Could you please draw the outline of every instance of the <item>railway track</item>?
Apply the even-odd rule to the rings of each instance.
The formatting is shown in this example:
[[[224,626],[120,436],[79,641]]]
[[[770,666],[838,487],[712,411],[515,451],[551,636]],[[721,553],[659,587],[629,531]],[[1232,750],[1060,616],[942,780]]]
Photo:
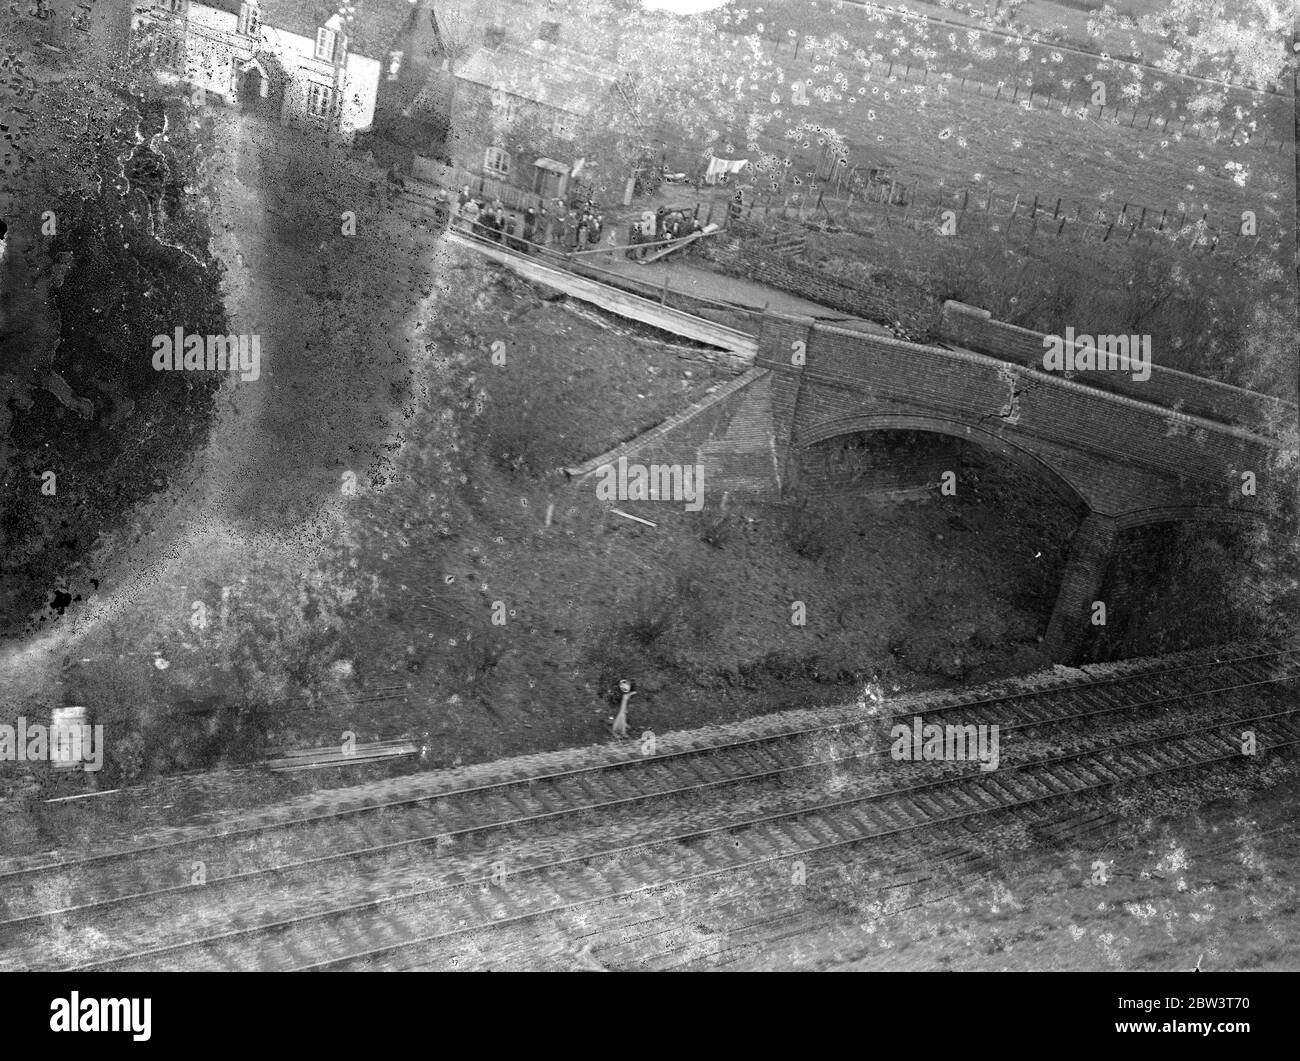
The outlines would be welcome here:
[[[1084,791],[1241,757],[1224,728],[1249,722],[1261,730],[1261,746],[1288,746],[1300,738],[1289,708],[1221,718],[1192,731],[1105,745],[1077,732],[1143,709],[1159,714],[1231,693],[1264,695],[1297,674],[1273,653],[1263,652],[1194,666],[1182,665],[980,699],[923,705],[926,721],[959,715],[961,724],[998,724],[1004,736],[1065,727],[1083,750],[1034,758],[972,777],[966,764],[887,764],[894,787],[848,774],[888,755],[860,731],[861,712],[848,712],[827,723],[679,751],[375,804],[128,849],[0,875],[0,942],[31,954],[48,925],[92,928],[106,918],[130,916],[153,925],[148,912],[195,905],[190,873],[196,860],[222,865],[223,873],[205,878],[204,900],[219,905],[227,891],[235,929],[201,934],[172,931],[151,947],[138,932],[78,968],[309,968],[368,963],[469,933],[695,879],[1045,803],[1058,803]],[[367,889],[321,889],[320,872],[361,866],[385,880]],[[645,815],[651,838],[628,841],[600,823],[613,813]],[[326,892],[324,908],[301,914],[303,890]],[[511,859],[493,859],[488,843],[510,841]],[[852,793],[838,801],[823,799],[828,780]],[[309,858],[292,858],[292,847],[317,851],[323,842],[336,848]],[[51,908],[47,896],[61,892],[78,900]],[[728,798],[723,810],[699,806],[720,794]],[[879,728],[918,711],[867,721]],[[576,838],[555,830],[577,825]],[[437,855],[432,876],[424,857]]]
[[[371,938],[365,925],[355,922],[333,936],[332,944],[361,946],[344,956],[285,967],[306,970],[370,969],[397,956],[407,968],[426,968],[438,946],[480,932],[626,897],[796,860],[806,860],[852,845],[886,841],[886,853],[898,854],[898,845],[919,831],[1015,812],[1037,821],[1034,810],[1088,792],[1242,759],[1239,746],[1216,725],[1182,734],[1180,744],[1161,737],[1145,748],[1114,748],[1105,763],[1079,756],[1014,769],[1015,774],[989,781],[979,778],[925,784],[879,796],[810,806],[801,813],[735,823],[704,836],[678,836],[643,845],[637,861],[618,865],[611,871],[584,859],[586,894],[579,898],[544,879],[529,896],[463,896],[460,909],[477,919],[437,933],[426,932],[432,914],[445,914],[447,906],[413,906],[375,924],[377,935]],[[1300,721],[1293,709],[1269,717],[1259,716],[1245,721],[1271,724],[1266,737],[1273,749],[1300,745]],[[675,852],[671,863],[651,857],[650,851],[672,842],[682,845],[697,842],[699,848]],[[285,947],[274,958],[288,958],[293,952],[293,941],[276,941]],[[739,830],[754,830],[743,842],[728,840]],[[218,968],[228,968],[229,954],[217,954]]]

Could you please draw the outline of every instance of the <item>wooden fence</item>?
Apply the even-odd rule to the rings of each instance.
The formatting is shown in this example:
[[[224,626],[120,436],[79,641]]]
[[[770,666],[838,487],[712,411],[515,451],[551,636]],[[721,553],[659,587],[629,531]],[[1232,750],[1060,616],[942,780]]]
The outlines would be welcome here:
[[[1163,208],[1131,202],[1117,202],[1110,211],[1075,199],[1038,195],[1003,196],[987,190],[923,188],[918,180],[908,183],[892,181],[849,189],[844,195],[835,196],[832,184],[796,197],[778,192],[758,196],[745,205],[738,220],[758,229],[785,231],[790,224],[868,233],[879,226],[900,224],[938,229],[947,221],[958,235],[972,228],[1104,242],[1129,241],[1139,235],[1167,242],[1171,248],[1245,256],[1275,250],[1271,244],[1262,242],[1259,232],[1244,231],[1240,218],[1211,217],[1209,213]]]
[[[540,210],[544,204],[541,196],[521,189],[505,181],[482,174],[474,174],[457,166],[441,163],[417,154],[412,167],[412,175],[418,179],[439,185],[451,191],[468,185],[472,195],[489,202],[499,198],[507,209],[521,212],[529,209]]]

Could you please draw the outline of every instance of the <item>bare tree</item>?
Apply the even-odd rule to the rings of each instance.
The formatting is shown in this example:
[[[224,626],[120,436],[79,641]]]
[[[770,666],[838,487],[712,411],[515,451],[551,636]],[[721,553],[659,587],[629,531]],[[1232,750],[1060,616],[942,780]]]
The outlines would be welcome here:
[[[457,66],[472,52],[476,37],[476,30],[473,5],[463,0],[421,0],[421,12],[427,11],[429,20],[437,35],[442,54],[449,72],[454,73]]]

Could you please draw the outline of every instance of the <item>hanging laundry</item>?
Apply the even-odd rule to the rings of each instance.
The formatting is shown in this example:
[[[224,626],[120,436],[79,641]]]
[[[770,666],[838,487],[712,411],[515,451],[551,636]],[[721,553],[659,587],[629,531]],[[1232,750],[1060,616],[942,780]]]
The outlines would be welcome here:
[[[710,158],[704,179],[706,184],[715,184],[720,177],[740,172],[749,165],[749,159],[741,159],[729,160],[716,157]]]

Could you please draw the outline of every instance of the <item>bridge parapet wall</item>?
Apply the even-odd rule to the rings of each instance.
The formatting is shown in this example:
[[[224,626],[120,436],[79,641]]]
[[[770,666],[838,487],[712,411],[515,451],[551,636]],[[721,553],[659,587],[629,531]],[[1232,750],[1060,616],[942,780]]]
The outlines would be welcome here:
[[[1267,516],[1275,507],[1270,488],[1286,489],[1281,474],[1271,472],[1277,444],[1247,430],[1176,411],[970,351],[926,346],[792,318],[766,320],[760,342],[759,362],[774,370],[773,417],[777,440],[787,462],[793,447],[809,445],[843,432],[889,428],[931,430],[956,435],[1035,464],[1064,483],[1091,509],[1129,522],[1143,522],[1140,512],[1159,509],[1178,510],[1180,519],[1219,509],[1244,516]],[[1255,494],[1242,493],[1242,472],[1254,472]]]
[[[1075,373],[1075,382],[1197,416],[1258,431],[1294,424],[1300,412],[1294,403],[1153,364],[1150,379],[1134,380],[1130,374],[1112,371]],[[1001,359],[1042,371],[1044,350],[1044,334],[994,320],[989,311],[950,300],[944,304],[938,330],[941,340]]]

